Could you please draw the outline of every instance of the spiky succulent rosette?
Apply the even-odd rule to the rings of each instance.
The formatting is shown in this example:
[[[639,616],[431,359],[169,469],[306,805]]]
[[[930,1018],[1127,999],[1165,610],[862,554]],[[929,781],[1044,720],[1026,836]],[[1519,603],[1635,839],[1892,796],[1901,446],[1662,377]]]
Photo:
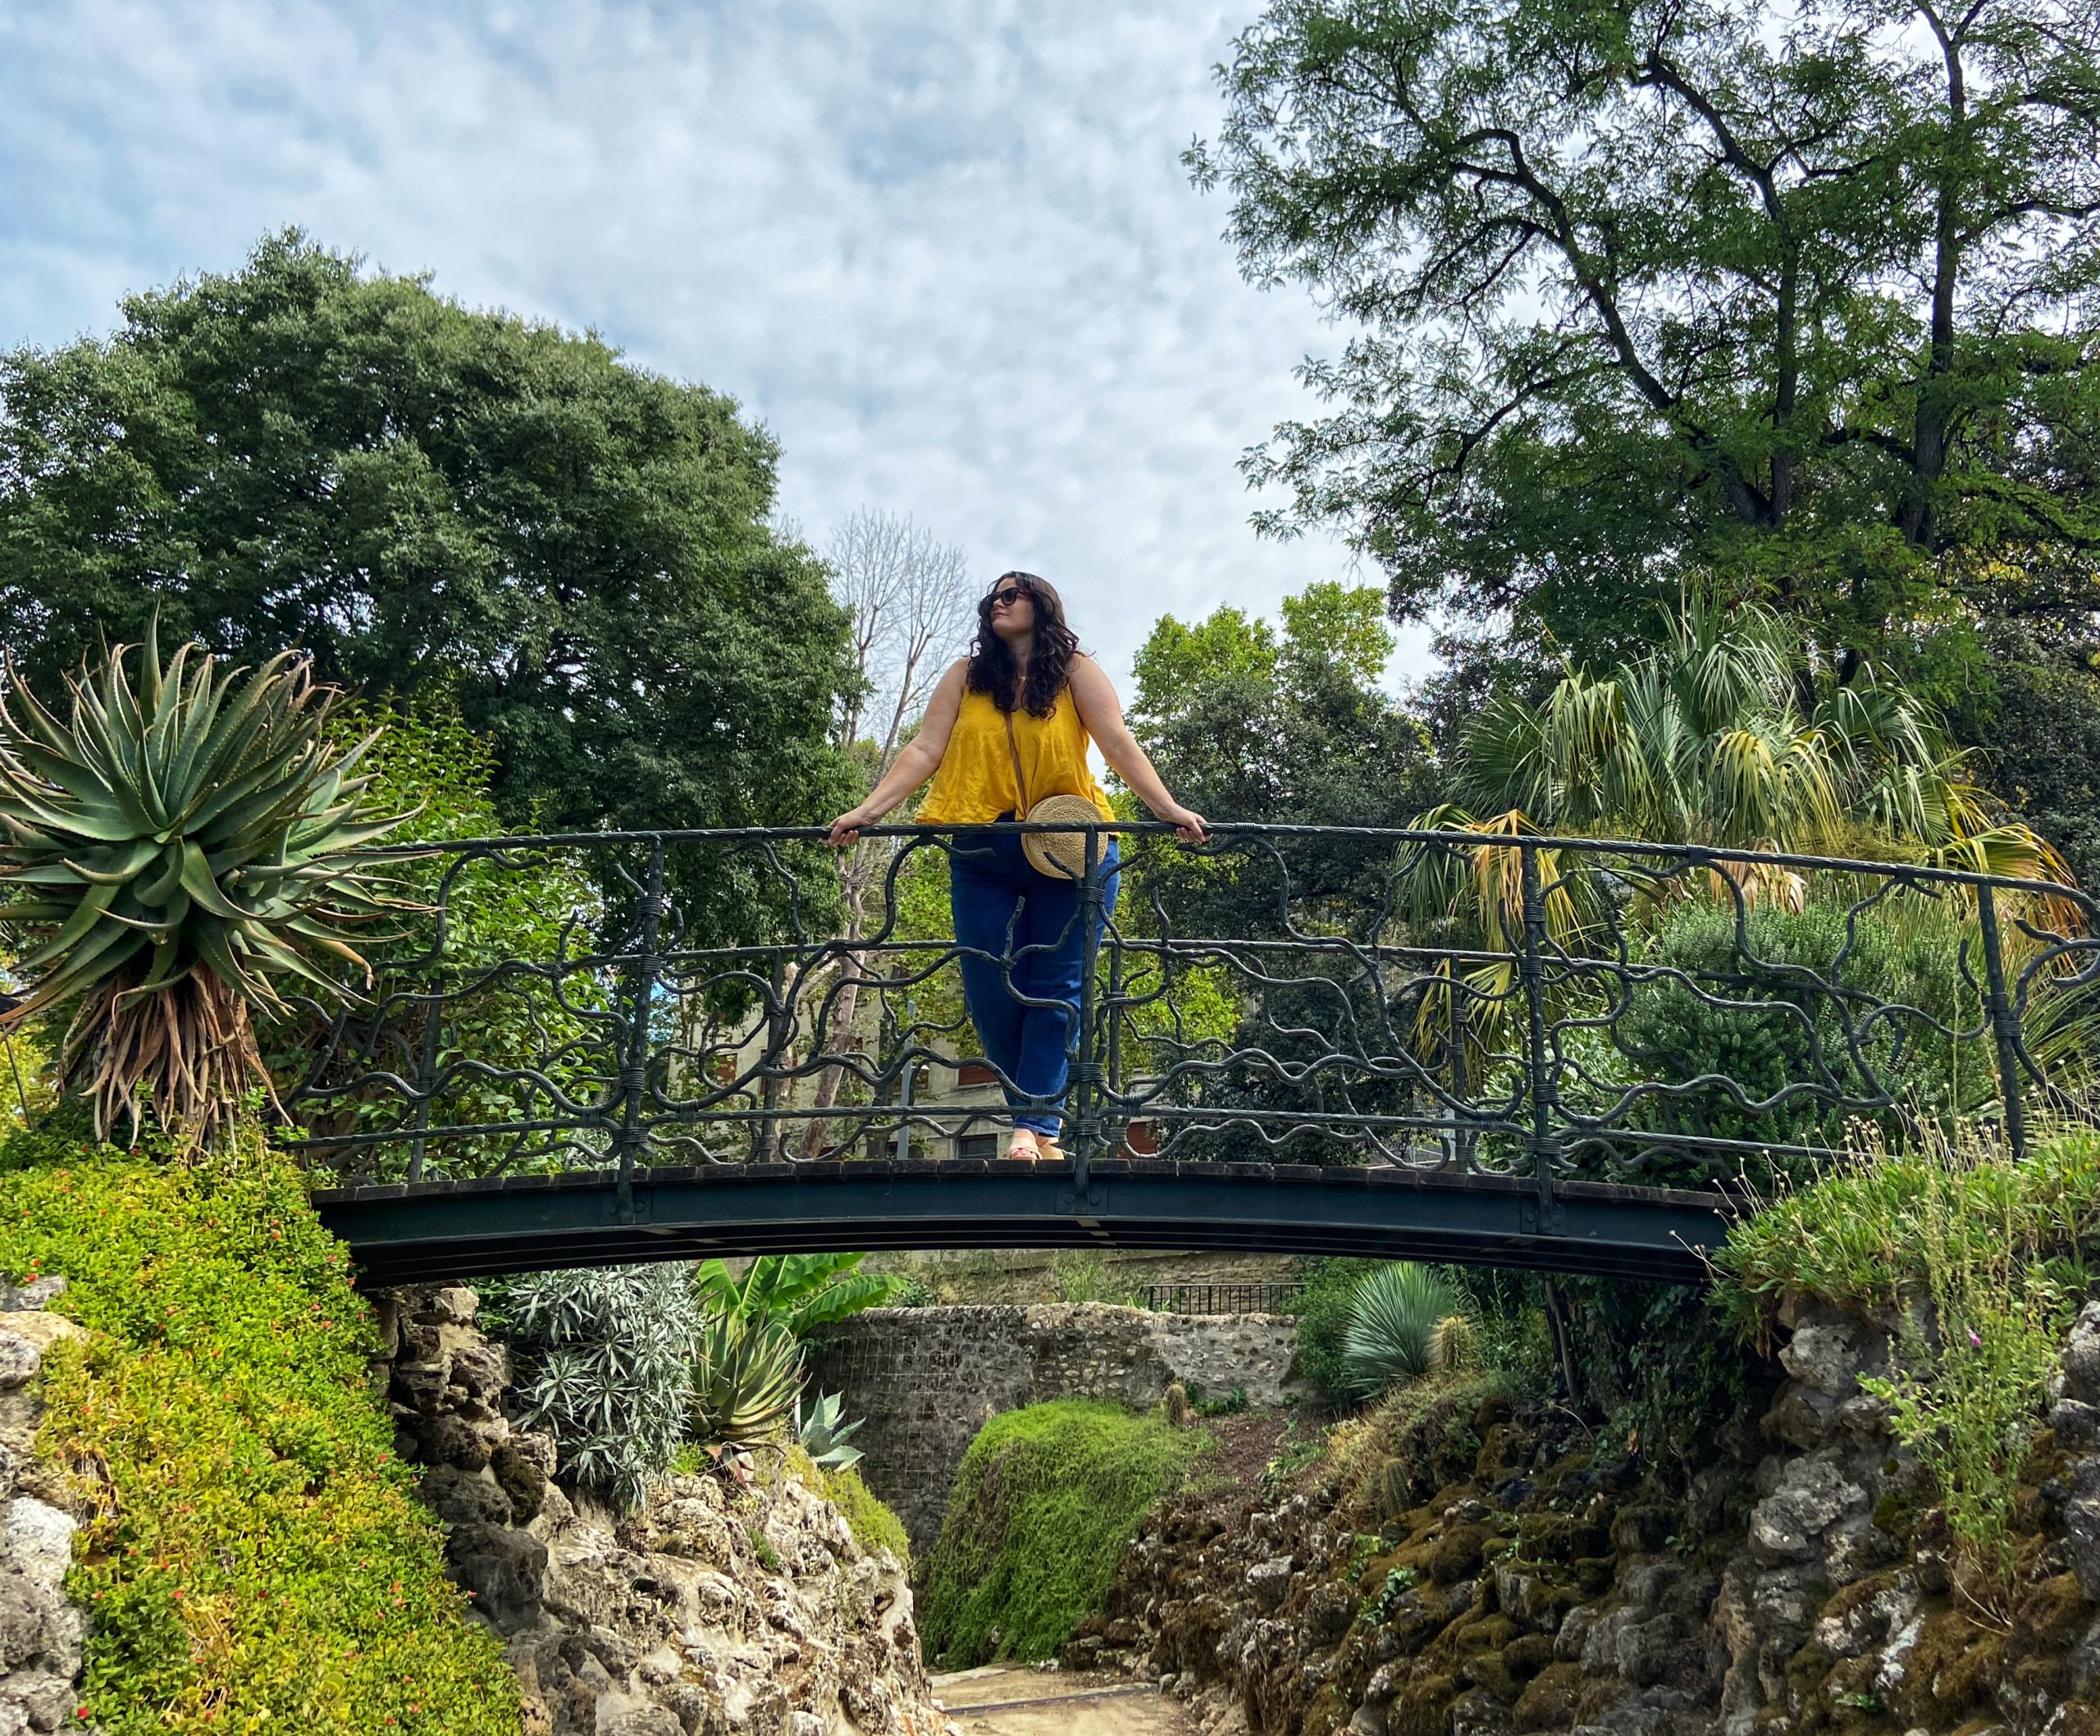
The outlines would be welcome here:
[[[71,721],[62,723],[8,670],[0,702],[0,920],[30,948],[14,966],[30,991],[5,1016],[14,1022],[55,1006],[75,1006],[61,1062],[69,1083],[85,1082],[101,1137],[128,1115],[135,1135],[141,1088],[160,1124],[185,1140],[216,1139],[244,1090],[267,1084],[252,1035],[254,1009],[281,1010],[277,981],[295,978],[338,988],[313,961],[322,952],[363,969],[349,936],[388,907],[380,881],[348,854],[384,834],[397,820],[373,815],[363,799],[367,780],[352,774],[366,743],[344,752],[328,743],[325,729],[338,695],[313,682],[308,657],[286,652],[258,669],[224,668],[200,646],[185,645],[163,666],[154,632],[142,646],[117,646],[100,670],[68,678]]]

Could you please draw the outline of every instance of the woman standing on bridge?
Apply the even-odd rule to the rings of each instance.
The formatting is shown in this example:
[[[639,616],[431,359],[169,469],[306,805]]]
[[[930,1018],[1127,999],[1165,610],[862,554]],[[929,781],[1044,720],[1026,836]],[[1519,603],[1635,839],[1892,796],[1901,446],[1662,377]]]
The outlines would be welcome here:
[[[1057,590],[1035,574],[1007,572],[979,605],[979,629],[969,655],[944,672],[918,733],[865,802],[831,822],[829,843],[843,847],[932,777],[935,782],[916,817],[919,823],[970,828],[1012,820],[1052,795],[1083,797],[1105,821],[1116,817],[1087,762],[1090,742],[1153,813],[1191,842],[1207,837],[1204,818],[1176,802],[1127,727],[1113,685],[1068,628]],[[1021,835],[958,830],[951,854],[951,900],[966,1004],[987,1058],[998,1070],[1015,1117],[1010,1156],[1056,1158],[1071,1037],[1089,938],[1082,933],[1078,876],[1042,872],[1029,860]],[[1116,898],[1118,848],[1112,835],[1095,871],[1104,878],[1103,921]]]

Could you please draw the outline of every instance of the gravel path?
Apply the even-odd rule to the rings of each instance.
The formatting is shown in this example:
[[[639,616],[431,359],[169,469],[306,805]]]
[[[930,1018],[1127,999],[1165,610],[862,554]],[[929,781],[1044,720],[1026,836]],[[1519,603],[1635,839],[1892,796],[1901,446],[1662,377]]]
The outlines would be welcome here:
[[[1193,1736],[1194,1724],[1185,1708],[1162,1695],[1152,1684],[1133,1682],[1126,1677],[993,1665],[933,1678],[935,1697],[966,1736]]]

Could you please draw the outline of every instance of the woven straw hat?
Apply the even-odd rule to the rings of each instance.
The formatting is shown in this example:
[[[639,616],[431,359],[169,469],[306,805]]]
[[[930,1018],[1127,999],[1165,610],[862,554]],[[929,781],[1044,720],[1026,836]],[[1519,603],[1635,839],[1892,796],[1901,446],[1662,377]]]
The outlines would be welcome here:
[[[1085,872],[1088,844],[1084,831],[1023,834],[1022,842],[1025,856],[1032,867],[1047,877],[1079,880]],[[1102,817],[1093,801],[1074,793],[1046,796],[1027,809],[1027,821],[1099,826]],[[1097,845],[1097,860],[1105,846]]]

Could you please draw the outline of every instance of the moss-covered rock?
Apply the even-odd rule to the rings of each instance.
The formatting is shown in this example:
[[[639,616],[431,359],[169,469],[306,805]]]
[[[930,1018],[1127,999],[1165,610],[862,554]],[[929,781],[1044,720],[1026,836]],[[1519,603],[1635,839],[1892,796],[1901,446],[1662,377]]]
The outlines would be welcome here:
[[[986,1423],[964,1458],[935,1546],[926,1562],[922,1630],[928,1654],[959,1669],[1004,1658],[1029,1660],[1051,1656],[1071,1635],[1081,1615],[1102,1603],[1124,1550],[1148,1508],[1177,1489],[1212,1442],[1203,1430],[1173,1428],[1158,1416],[1134,1414],[1111,1404],[1061,1400],[1007,1413]]]
[[[468,1602],[444,1574],[436,1521],[414,1500],[413,1473],[393,1457],[394,1425],[365,1377],[378,1345],[342,1249],[317,1223],[293,1163],[252,1137],[230,1153],[178,1162],[46,1134],[16,1135],[0,1154],[0,1275],[18,1281],[60,1272],[70,1286],[52,1305],[91,1330],[86,1343],[57,1345],[46,1359],[39,1455],[77,1480],[83,1525],[68,1590],[91,1615],[80,1717],[115,1736],[211,1728],[516,1736],[518,1687],[491,1633],[468,1620]]]

